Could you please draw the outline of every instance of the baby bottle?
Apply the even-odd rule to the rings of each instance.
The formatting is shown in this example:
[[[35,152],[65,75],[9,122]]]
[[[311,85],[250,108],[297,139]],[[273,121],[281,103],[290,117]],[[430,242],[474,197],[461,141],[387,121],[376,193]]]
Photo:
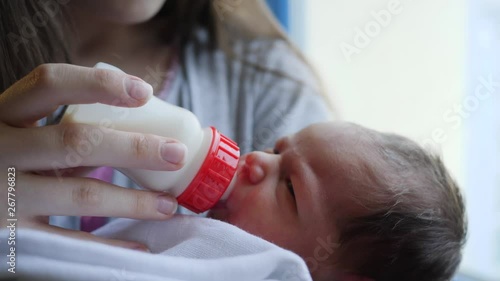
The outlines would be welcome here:
[[[121,168],[120,171],[130,178],[140,186],[147,189],[166,192],[176,197],[179,204],[197,213],[206,211],[213,207],[218,201],[227,199],[234,185],[236,170],[240,154],[239,148],[236,143],[223,135],[213,127],[202,128],[197,118],[192,112],[165,102],[154,96],[143,106],[138,108],[121,108],[98,103],[94,104],[69,105],[60,123],[80,123],[96,125],[110,124],[113,129],[124,131],[153,134],[165,137],[171,137],[187,145],[187,153],[184,167],[176,171],[155,171],[140,169]],[[103,63],[99,63],[94,67],[114,70],[122,72],[119,68]]]

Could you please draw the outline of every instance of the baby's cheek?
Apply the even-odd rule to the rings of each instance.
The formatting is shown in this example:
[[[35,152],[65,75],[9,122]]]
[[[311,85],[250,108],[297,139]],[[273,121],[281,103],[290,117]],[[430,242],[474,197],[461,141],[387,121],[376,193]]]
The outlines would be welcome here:
[[[228,218],[228,222],[250,233],[258,236],[262,236],[262,215],[258,211],[258,206],[246,206],[242,205],[241,208],[234,212],[230,212]]]
[[[228,222],[244,229],[249,232],[255,234],[260,234],[261,230],[266,228],[266,225],[271,225],[275,223],[277,214],[276,210],[270,203],[269,197],[265,196],[262,189],[254,188],[252,191],[246,192],[244,197],[239,197],[243,194],[241,194],[233,199],[236,199],[228,204],[229,216]]]

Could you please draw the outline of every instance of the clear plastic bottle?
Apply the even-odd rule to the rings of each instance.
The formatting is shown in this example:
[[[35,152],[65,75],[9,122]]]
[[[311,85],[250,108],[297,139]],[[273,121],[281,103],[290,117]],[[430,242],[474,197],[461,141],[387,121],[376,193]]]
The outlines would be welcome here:
[[[137,108],[120,108],[108,105],[100,104],[69,105],[60,123],[81,123],[102,126],[111,127],[117,130],[153,134],[176,139],[186,145],[188,149],[184,167],[177,171],[155,171],[140,169],[118,169],[143,188],[166,192],[176,197],[180,205],[198,213],[209,210],[221,199],[225,200],[232,190],[236,177],[236,171],[240,154],[237,144],[220,133],[214,127],[202,128],[197,118],[192,112],[165,102],[153,96],[144,106]],[[99,63],[94,67],[122,71],[117,68],[104,63]]]

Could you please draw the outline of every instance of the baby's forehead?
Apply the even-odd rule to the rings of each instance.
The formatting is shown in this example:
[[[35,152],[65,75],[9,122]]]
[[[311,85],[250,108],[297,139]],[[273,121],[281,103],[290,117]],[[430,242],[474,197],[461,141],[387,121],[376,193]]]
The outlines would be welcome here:
[[[308,127],[299,133],[303,135],[311,141],[314,142],[322,142],[326,144],[338,145],[342,144],[351,145],[362,145],[375,144],[377,140],[382,137],[382,134],[378,132],[356,124],[347,122],[328,122],[324,123],[319,123]]]
[[[314,127],[308,132],[304,132],[309,135],[311,143],[309,147],[315,151],[309,151],[311,157],[310,162],[316,177],[321,186],[319,188],[323,194],[321,200],[328,200],[321,205],[336,212],[340,210],[344,213],[360,212],[360,207],[370,198],[365,198],[367,194],[374,192],[373,188],[384,189],[385,174],[389,172],[383,158],[379,152],[379,133],[354,124],[337,122],[322,124]]]

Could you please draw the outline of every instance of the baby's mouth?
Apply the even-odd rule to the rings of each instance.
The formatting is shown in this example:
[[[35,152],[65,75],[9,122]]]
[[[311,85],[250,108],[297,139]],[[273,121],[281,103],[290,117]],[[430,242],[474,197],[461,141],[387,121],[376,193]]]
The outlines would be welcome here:
[[[246,161],[246,157],[249,155],[247,154],[241,156],[236,169],[235,177],[237,177],[236,185],[235,188],[236,188],[241,184],[241,180],[246,177],[247,177],[248,171]]]
[[[224,194],[222,198],[212,207],[212,210],[217,209],[227,209],[227,203],[230,199],[232,195],[235,191],[237,189],[242,185],[242,181],[246,176],[247,173],[245,158],[246,155],[243,155],[237,165],[235,173],[232,180],[231,181],[230,185],[227,190],[224,192],[229,192],[229,194],[228,195]]]
[[[226,200],[220,200],[211,210],[209,214],[210,217],[222,220],[220,216],[226,217],[230,210],[237,208],[238,202],[240,200],[244,197],[250,187],[252,187],[261,182],[265,176],[264,172],[259,164],[253,153],[248,153],[241,157],[238,164],[235,175],[236,179],[231,192],[228,196]]]

